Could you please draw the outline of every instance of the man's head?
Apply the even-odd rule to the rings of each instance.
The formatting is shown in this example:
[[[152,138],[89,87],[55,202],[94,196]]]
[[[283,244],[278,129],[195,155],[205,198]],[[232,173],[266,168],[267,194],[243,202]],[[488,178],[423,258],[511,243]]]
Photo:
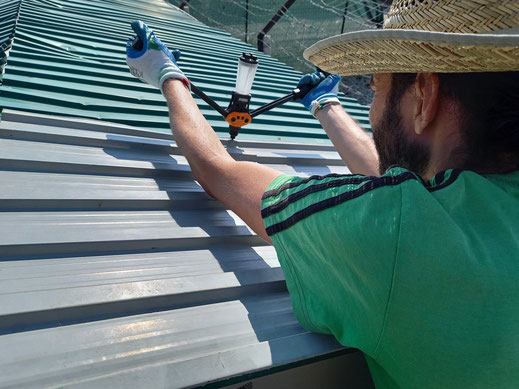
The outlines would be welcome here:
[[[401,166],[413,171],[422,176],[426,174],[430,158],[429,148],[413,135],[414,127],[408,110],[403,109],[405,102],[404,97],[414,82],[409,83],[409,78],[413,78],[413,75],[398,81],[395,74],[379,74],[372,77],[371,86],[374,92],[374,98],[370,112],[370,120],[373,132],[373,136],[376,148],[379,155],[379,170],[381,174],[391,166],[396,165]]]
[[[383,29],[351,32],[324,39],[305,50],[304,57],[324,71],[342,75],[375,74],[375,96],[370,116],[375,139],[379,150],[382,169],[393,163],[407,166],[426,177],[442,167],[462,167],[479,171],[505,171],[517,165],[517,143],[510,127],[517,126],[517,121],[514,117],[517,105],[517,73],[519,69],[519,2],[515,0],[423,0],[418,1],[394,0],[386,16]]]
[[[403,166],[426,178],[445,168],[464,168],[483,173],[494,173],[505,172],[519,168],[519,72],[504,72],[500,73],[408,73],[378,74],[373,77],[372,84],[375,93],[370,116],[375,143],[379,154],[381,173],[392,165]]]

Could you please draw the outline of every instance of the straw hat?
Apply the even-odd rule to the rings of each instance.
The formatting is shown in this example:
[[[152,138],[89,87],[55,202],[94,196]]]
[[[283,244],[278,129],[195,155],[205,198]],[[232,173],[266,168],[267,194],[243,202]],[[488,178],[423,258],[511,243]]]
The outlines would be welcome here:
[[[382,30],[372,30],[347,33],[331,37],[318,42],[305,50],[303,57],[325,71],[342,75],[354,75],[371,73],[432,72],[441,73],[515,71],[519,71],[519,0],[395,0],[391,6]]]

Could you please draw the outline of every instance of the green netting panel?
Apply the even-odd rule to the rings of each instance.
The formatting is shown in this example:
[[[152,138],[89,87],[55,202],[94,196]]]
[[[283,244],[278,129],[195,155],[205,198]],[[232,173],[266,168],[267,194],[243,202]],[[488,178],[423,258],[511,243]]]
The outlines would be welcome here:
[[[304,49],[321,39],[345,32],[378,28],[382,26],[384,12],[388,9],[389,1],[361,0],[296,0],[285,14],[269,32],[271,43],[271,55],[283,62],[303,72],[313,71],[313,66],[304,60],[303,55]],[[208,25],[224,29],[236,37],[257,47],[257,35],[286,2],[286,0],[191,0],[187,2],[180,0],[168,0],[173,4],[179,6],[183,3],[187,3],[189,13]],[[371,92],[368,86],[369,75],[345,79],[343,85],[345,93],[365,103],[371,101]]]

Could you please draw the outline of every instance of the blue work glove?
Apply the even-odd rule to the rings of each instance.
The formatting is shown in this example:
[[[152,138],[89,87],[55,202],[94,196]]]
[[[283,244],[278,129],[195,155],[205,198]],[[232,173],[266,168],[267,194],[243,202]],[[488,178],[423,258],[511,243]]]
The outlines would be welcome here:
[[[135,21],[131,23],[132,30],[138,35],[128,39],[126,46],[127,58],[127,63],[130,69],[131,74],[145,82],[158,88],[162,91],[162,86],[165,80],[169,78],[181,79],[189,88],[189,81],[185,75],[179,68],[176,62],[180,56],[180,51],[176,50],[172,52],[158,39],[150,28],[145,24],[140,21]],[[139,45],[143,47],[134,47]]]
[[[301,90],[311,88],[301,100],[302,104],[315,116],[318,110],[322,108],[326,103],[335,102],[340,103],[337,96],[340,79],[340,76],[322,72],[320,70],[313,73],[304,75],[299,81],[297,87]]]

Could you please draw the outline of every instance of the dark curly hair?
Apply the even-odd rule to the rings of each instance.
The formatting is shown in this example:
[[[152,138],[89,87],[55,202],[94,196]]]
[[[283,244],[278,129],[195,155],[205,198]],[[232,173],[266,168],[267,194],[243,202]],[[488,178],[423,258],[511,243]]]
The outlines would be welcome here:
[[[497,72],[493,73],[438,73],[440,85],[440,95],[450,99],[459,104],[461,131],[464,141],[464,146],[458,150],[463,165],[458,167],[475,171],[482,174],[495,173],[504,173],[519,169],[519,72]],[[392,93],[402,96],[416,79],[416,73],[394,73],[392,77]]]

